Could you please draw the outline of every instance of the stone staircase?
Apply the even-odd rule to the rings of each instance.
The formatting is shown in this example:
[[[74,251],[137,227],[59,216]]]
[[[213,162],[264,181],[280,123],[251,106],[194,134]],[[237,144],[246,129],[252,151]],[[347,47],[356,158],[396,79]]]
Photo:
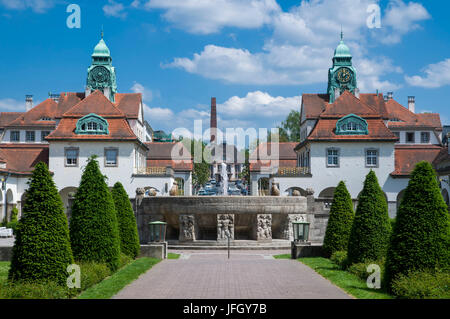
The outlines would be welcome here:
[[[270,242],[262,242],[254,240],[234,240],[230,242],[230,249],[233,250],[290,250],[291,248],[291,242],[287,240],[273,240]],[[200,241],[190,242],[168,241],[168,249],[179,250],[227,250],[228,248],[227,241],[199,240]]]

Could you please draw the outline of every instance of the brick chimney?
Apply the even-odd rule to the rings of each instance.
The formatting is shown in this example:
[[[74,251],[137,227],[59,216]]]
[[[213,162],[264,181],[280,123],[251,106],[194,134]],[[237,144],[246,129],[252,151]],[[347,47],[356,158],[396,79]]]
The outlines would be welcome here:
[[[408,108],[410,112],[415,113],[415,97],[413,96],[409,96],[408,99]]]
[[[28,111],[32,109],[33,107],[33,95],[26,95],[26,111]]]
[[[217,136],[217,112],[216,99],[217,98],[213,97],[211,99],[211,119],[210,123],[211,137],[211,143],[216,142]]]

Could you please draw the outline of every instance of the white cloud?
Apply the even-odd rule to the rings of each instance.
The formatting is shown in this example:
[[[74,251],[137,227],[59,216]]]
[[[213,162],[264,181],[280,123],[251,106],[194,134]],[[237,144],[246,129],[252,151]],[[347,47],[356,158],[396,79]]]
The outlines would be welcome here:
[[[134,93],[141,93],[142,95],[143,100],[146,102],[151,102],[153,99],[154,95],[153,91],[145,87],[141,84],[135,81],[131,89]]]
[[[18,101],[14,99],[8,98],[4,98],[6,99],[0,99],[0,111],[13,112],[18,112],[25,111],[26,108],[25,103],[24,101]],[[37,105],[36,103],[33,105]]]
[[[391,0],[385,13],[383,20],[383,26],[388,26],[393,30],[381,39],[386,43],[396,43],[400,42],[403,35],[407,33],[420,28],[420,24],[418,22],[430,19],[431,16],[421,3],[410,2],[407,4],[400,0]]]
[[[301,102],[301,97],[290,97],[272,96],[266,92],[257,91],[249,92],[245,97],[234,96],[222,103],[217,104],[218,122],[218,127],[226,132],[226,128],[241,128],[246,129],[252,127],[256,129],[263,128],[270,128],[275,127],[281,123],[292,110],[300,110]],[[185,128],[193,132],[194,121],[198,120],[202,120],[203,128],[203,133],[209,128],[210,122],[210,106],[202,105],[198,105],[194,107],[183,109],[175,113],[171,110],[166,108],[144,106],[146,118],[154,129],[163,129],[169,131],[179,128]]]
[[[405,80],[409,85],[414,86],[426,88],[438,88],[443,86],[450,85],[450,58],[435,64],[431,64],[426,67],[423,71],[425,74],[425,76],[421,76],[417,75],[410,77],[405,75]]]
[[[271,26],[273,30],[272,36],[266,39],[265,44],[260,51],[252,52],[244,48],[232,48],[209,44],[191,57],[178,57],[162,67],[180,68],[187,72],[211,79],[220,80],[235,84],[268,85],[297,85],[327,82],[327,71],[331,64],[333,49],[339,41],[339,34],[342,25],[344,31],[346,44],[351,48],[354,63],[357,67],[359,84],[362,90],[391,90],[398,89],[400,85],[384,79],[390,74],[403,72],[392,61],[383,56],[375,57],[371,56],[370,47],[378,44],[399,42],[404,34],[419,27],[419,22],[430,17],[427,11],[421,4],[411,2],[407,4],[399,0],[391,0],[385,11],[386,21],[378,33],[367,27],[367,8],[374,0],[313,0],[301,2],[298,6],[293,7],[287,12],[283,12],[279,9],[272,12]],[[171,1],[164,6],[168,10],[184,11],[188,9],[177,1]],[[402,22],[395,22],[396,18],[402,18]],[[191,4],[198,2],[186,1]],[[374,63],[370,70],[370,63]]]
[[[116,2],[113,0],[108,0],[108,4],[104,5],[103,7],[104,15],[109,16],[121,18],[124,18],[128,15],[126,14],[124,5],[121,3]]]
[[[234,27],[246,29],[250,29],[259,28],[266,24],[270,23],[272,19],[272,15],[280,10],[278,5],[275,0],[254,0],[248,1],[234,0],[151,0],[146,3],[144,7],[149,10],[154,9],[159,9],[164,10],[163,17],[177,28],[179,28],[195,34],[209,34],[216,33],[226,27]]]
[[[274,120],[279,119],[284,120],[287,115],[293,110],[300,110],[301,101],[301,97],[274,97],[266,92],[256,91],[254,92],[250,92],[244,97],[233,96],[223,103],[218,105],[218,112],[227,117],[236,117],[238,114],[240,119],[267,118]]]
[[[50,9],[55,5],[55,1],[53,0],[0,0],[0,5],[6,8],[6,9],[15,10],[19,10],[32,9],[34,12],[39,13],[44,13],[49,9]]]

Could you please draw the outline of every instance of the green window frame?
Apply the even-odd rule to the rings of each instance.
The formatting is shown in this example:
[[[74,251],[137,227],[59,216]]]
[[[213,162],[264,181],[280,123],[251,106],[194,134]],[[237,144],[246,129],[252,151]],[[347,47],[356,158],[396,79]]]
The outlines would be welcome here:
[[[369,134],[367,121],[360,117],[354,114],[350,114],[337,121],[336,128],[336,135],[367,135]]]
[[[91,113],[78,120],[76,127],[75,133],[82,135],[109,135],[109,125],[107,121],[102,117],[96,114]]]

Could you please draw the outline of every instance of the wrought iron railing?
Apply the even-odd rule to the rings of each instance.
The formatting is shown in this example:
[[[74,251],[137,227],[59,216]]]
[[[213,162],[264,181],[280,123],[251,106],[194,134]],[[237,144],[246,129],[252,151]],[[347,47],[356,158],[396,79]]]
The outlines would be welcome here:
[[[164,167],[145,167],[147,168],[142,168],[136,169],[136,174],[141,175],[163,175],[170,174],[170,168]]]

